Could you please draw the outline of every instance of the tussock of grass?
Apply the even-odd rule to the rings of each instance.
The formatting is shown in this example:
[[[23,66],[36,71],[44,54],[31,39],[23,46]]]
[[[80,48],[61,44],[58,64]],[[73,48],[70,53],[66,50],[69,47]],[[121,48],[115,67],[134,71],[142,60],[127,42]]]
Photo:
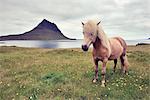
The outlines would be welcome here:
[[[0,47],[0,93],[0,100],[6,100],[13,99],[17,100],[27,99],[32,100],[59,99],[57,100],[64,99],[79,99],[84,100],[91,99],[106,100],[104,99],[111,100],[130,100],[137,99],[149,100],[149,92],[150,86],[149,82],[150,62],[150,55],[149,46],[138,46],[136,47],[130,46],[127,53],[129,60],[130,64],[129,71],[128,75],[122,75],[120,72],[120,66],[118,62],[116,73],[112,73],[113,67],[113,60],[107,64],[107,73],[106,75],[107,85],[104,89],[100,85],[101,76],[99,78],[99,82],[95,84],[91,83],[94,75],[93,62],[91,52],[91,50],[87,53],[82,52],[81,49],[33,49],[13,47]],[[99,67],[99,77],[101,71],[101,67]]]
[[[53,73],[55,72],[51,72],[46,75],[42,77],[42,81],[47,84],[50,85],[52,84],[53,85],[60,83],[66,84],[65,83],[65,75],[64,77],[63,73],[55,73],[57,72]]]

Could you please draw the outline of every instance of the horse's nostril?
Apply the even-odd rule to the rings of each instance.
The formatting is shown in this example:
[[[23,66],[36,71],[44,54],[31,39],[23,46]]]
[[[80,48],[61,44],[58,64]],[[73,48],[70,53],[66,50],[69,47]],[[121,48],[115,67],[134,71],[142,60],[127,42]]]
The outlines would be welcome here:
[[[87,51],[88,49],[87,45],[82,45],[82,47],[83,51]]]
[[[83,44],[82,47],[83,51],[85,47]]]

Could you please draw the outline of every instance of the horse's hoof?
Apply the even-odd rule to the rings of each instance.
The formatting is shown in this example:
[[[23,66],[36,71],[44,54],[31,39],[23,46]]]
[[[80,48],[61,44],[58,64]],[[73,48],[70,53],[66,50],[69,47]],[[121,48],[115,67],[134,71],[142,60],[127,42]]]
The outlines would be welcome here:
[[[112,70],[111,75],[115,74],[114,70],[113,72]]]
[[[92,82],[95,83],[99,80],[97,79],[93,79]]]
[[[117,72],[115,71],[117,70],[113,70],[113,73]]]
[[[105,84],[101,84],[101,87],[105,87]]]
[[[102,82],[101,87],[105,87],[105,80],[102,80]]]
[[[128,73],[125,69],[125,71],[122,71],[122,75],[128,75]]]
[[[126,69],[124,72],[125,75],[128,75],[128,71]]]

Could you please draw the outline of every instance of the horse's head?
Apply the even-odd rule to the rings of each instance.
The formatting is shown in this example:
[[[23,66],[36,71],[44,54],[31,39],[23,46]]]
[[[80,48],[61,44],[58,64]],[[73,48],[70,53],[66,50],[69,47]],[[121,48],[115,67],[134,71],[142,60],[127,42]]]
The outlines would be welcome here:
[[[88,22],[84,24],[82,21],[83,28],[84,42],[82,46],[83,51],[88,51],[88,47],[89,48],[91,44],[95,42],[98,34],[97,35],[98,30],[98,26],[100,23],[101,22],[96,23],[93,21],[88,21]]]

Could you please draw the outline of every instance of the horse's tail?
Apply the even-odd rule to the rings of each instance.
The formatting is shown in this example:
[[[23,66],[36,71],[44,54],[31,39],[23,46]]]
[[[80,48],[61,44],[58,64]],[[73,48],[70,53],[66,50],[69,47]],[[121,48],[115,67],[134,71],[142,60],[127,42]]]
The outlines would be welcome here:
[[[129,64],[126,54],[124,57],[124,64],[126,71],[127,71]]]

